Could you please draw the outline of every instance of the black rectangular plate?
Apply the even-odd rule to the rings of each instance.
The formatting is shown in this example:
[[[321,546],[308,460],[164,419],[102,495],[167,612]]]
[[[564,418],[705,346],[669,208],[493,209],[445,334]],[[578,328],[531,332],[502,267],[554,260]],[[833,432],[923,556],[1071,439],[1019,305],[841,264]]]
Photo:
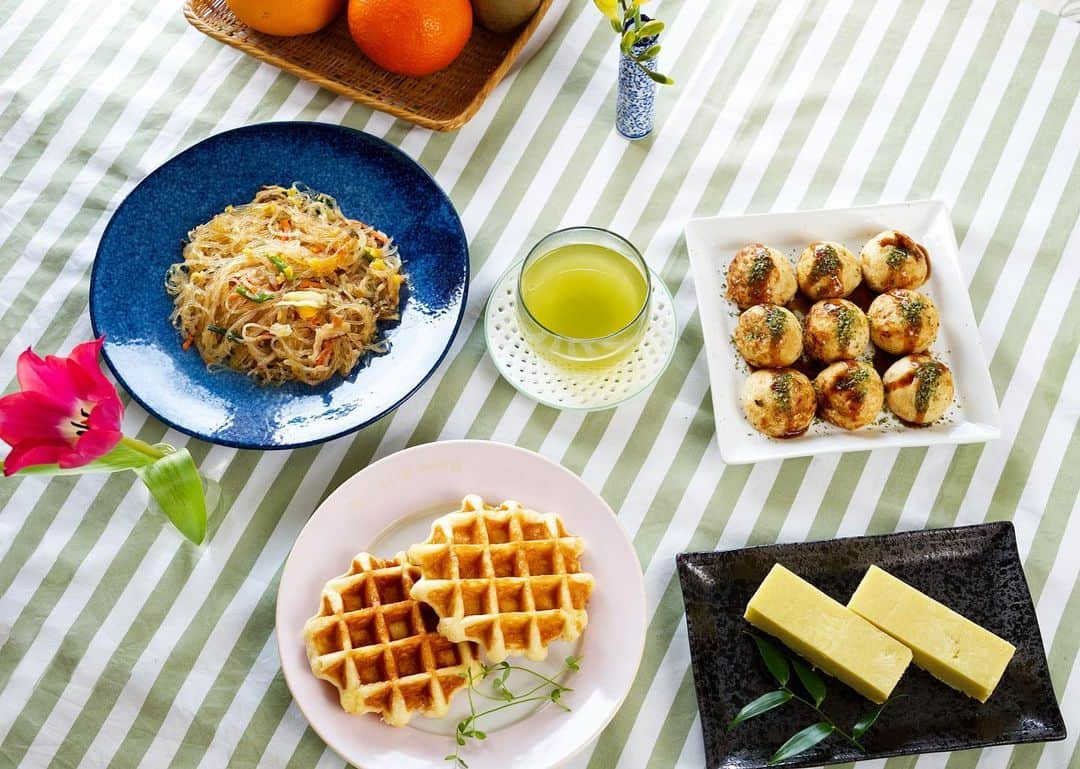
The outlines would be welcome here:
[[[1018,648],[995,692],[984,705],[954,690],[912,665],[894,692],[894,699],[864,740],[869,753],[862,755],[836,735],[779,767],[807,767],[872,758],[1064,739],[1067,732],[1054,694],[1037,619],[1019,557],[1012,523],[992,524],[805,543],[764,546],[724,552],[686,553],[677,556],[708,769],[745,769],[765,767],[771,754],[792,734],[816,721],[812,711],[796,701],[750,720],[727,732],[726,726],[742,706],[776,686],[756,652],[743,616],[746,604],[774,563],[780,563],[845,605],[870,564],[877,565],[1014,644]],[[847,730],[874,705],[837,680],[827,676],[828,695],[822,709]]]

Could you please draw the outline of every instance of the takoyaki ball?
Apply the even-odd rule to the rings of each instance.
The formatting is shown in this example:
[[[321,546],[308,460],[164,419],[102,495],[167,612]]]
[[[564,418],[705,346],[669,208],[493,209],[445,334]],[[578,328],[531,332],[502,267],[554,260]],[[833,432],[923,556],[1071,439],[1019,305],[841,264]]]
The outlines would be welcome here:
[[[861,263],[863,278],[869,287],[876,292],[885,292],[896,288],[915,289],[924,284],[930,275],[929,255],[926,249],[904,233],[894,230],[886,230],[875,236],[865,244],[861,251]]]
[[[816,303],[811,308],[804,321],[804,346],[809,355],[816,360],[827,363],[839,360],[854,359],[863,355],[869,344],[869,326],[866,316],[858,306],[844,299],[828,299]]]
[[[840,243],[834,242],[814,242],[804,250],[797,261],[796,271],[799,288],[807,297],[814,301],[829,298],[842,298],[851,294],[862,280],[862,271],[858,260],[854,254]]]
[[[883,350],[896,356],[926,351],[936,338],[939,328],[939,313],[933,301],[922,293],[907,289],[894,289],[876,297],[869,307],[867,314],[870,327],[871,342]]]
[[[727,297],[744,310],[754,305],[763,303],[785,305],[794,297],[797,287],[794,272],[788,260],[781,252],[759,243],[754,243],[743,247],[736,253],[727,269]]]
[[[926,354],[914,354],[901,358],[888,368],[883,378],[886,402],[889,409],[905,422],[918,425],[928,425],[938,420],[953,402],[954,386],[952,373],[946,365]]]
[[[734,336],[734,342],[739,352],[750,365],[757,367],[777,368],[791,365],[801,356],[803,347],[802,328],[796,316],[786,308],[769,304],[761,304],[749,308],[739,316]]]
[[[747,419],[755,429],[771,437],[794,437],[806,431],[815,416],[817,403],[813,385],[805,375],[792,369],[761,369],[752,373],[745,382],[742,394],[742,403]]]
[[[856,430],[870,424],[880,413],[884,403],[884,388],[877,371],[868,363],[850,360],[833,363],[819,373],[814,381],[821,417],[831,423],[848,430]]]

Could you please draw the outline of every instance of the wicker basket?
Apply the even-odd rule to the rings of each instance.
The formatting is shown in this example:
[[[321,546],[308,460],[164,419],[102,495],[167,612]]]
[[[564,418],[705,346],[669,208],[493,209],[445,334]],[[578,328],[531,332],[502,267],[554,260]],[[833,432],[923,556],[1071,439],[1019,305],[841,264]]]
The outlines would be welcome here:
[[[505,75],[551,5],[552,0],[543,0],[533,18],[517,31],[496,35],[477,24],[462,54],[445,70],[423,78],[396,75],[380,68],[362,54],[351,39],[344,17],[338,19],[327,28],[315,34],[290,38],[265,35],[250,29],[233,15],[225,0],[186,0],[184,14],[193,26],[213,38],[348,98],[424,127],[445,131],[458,129],[476,113],[488,95]]]

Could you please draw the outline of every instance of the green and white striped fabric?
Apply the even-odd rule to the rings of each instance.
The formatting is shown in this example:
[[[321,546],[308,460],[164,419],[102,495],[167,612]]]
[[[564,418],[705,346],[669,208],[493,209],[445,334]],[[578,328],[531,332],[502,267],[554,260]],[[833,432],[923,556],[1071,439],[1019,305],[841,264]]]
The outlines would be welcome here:
[[[294,707],[280,674],[272,629],[279,568],[300,527],[325,495],[373,459],[417,443],[464,436],[517,443],[562,462],[604,495],[631,534],[646,575],[650,618],[644,661],[628,700],[608,730],[572,765],[578,769],[702,767],[704,759],[674,555],[683,551],[1013,519],[1070,737],[1065,742],[891,760],[870,767],[1080,767],[1080,513],[1080,260],[1080,27],[1012,0],[661,0],[654,13],[667,21],[664,67],[679,83],[659,96],[656,132],[646,141],[628,144],[612,130],[616,53],[610,29],[587,0],[574,0],[539,54],[497,89],[474,120],[455,134],[433,134],[349,103],[203,37],[184,24],[176,3],[151,0],[0,0],[0,365],[8,390],[19,351],[58,352],[90,336],[86,294],[92,256],[110,213],[138,180],[174,153],[216,131],[273,118],[341,122],[385,138],[418,159],[451,195],[471,241],[474,277],[467,317],[447,363],[408,404],[366,431],[319,447],[263,454],[206,445],[176,434],[128,403],[125,432],[187,447],[224,494],[203,548],[192,548],[158,515],[146,514],[147,494],[126,475],[3,481],[0,491],[0,767],[341,767]],[[1002,410],[1004,438],[986,445],[879,451],[725,468],[717,452],[698,314],[681,230],[690,216],[826,207],[936,197],[952,206],[962,261]],[[500,380],[486,356],[478,318],[486,293],[507,264],[546,231],[578,222],[610,227],[636,242],[675,294],[681,325],[674,362],[652,392],[613,411],[584,415],[537,407]]]

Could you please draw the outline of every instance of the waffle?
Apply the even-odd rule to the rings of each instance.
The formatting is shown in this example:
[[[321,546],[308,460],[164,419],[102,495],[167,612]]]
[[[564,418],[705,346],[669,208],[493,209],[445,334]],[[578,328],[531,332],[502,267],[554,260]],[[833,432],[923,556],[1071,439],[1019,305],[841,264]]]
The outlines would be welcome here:
[[[312,673],[339,688],[341,706],[350,713],[380,713],[384,722],[398,727],[407,723],[415,712],[432,718],[446,715],[451,697],[467,684],[467,671],[480,672],[474,644],[450,642],[434,631],[439,620],[429,608],[408,597],[420,570],[406,564],[404,553],[385,561],[363,552],[354,558],[349,572],[328,582],[323,589],[320,611],[305,624],[304,637]]]
[[[579,560],[585,546],[581,538],[569,535],[559,515],[540,514],[509,500],[497,508],[485,505],[481,498],[472,494],[463,500],[461,510],[435,520],[428,542],[410,547],[407,558],[421,569],[421,579],[412,587],[411,596],[430,605],[440,617],[438,631],[453,642],[475,641],[483,647],[489,660],[496,663],[511,655],[522,655],[533,660],[545,659],[550,641],[577,639],[588,621],[585,606],[595,583],[591,574],[581,572]]]

